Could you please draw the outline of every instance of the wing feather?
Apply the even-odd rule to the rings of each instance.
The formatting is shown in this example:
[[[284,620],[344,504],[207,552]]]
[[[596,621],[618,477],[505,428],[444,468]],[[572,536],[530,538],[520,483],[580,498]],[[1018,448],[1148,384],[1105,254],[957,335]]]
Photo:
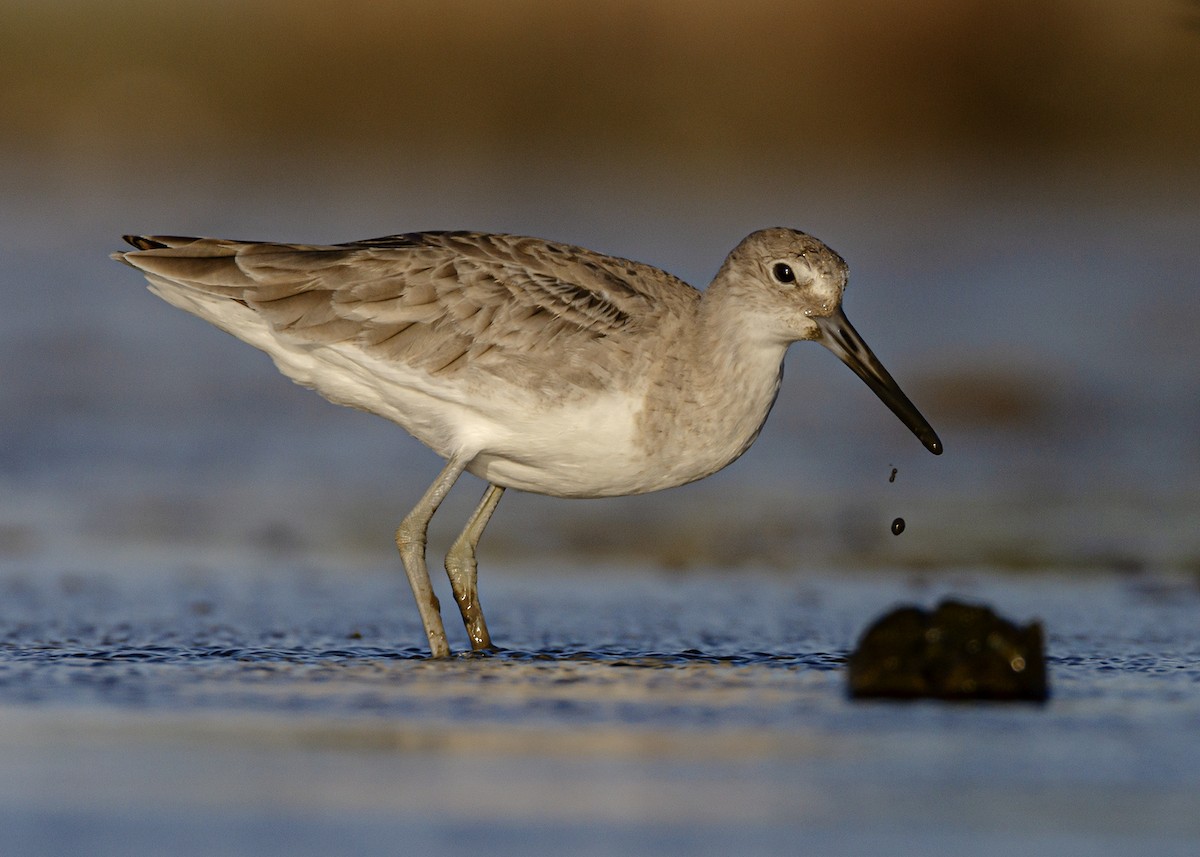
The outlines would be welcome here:
[[[518,236],[452,232],[407,234],[327,246],[161,237],[128,238],[138,248],[117,258],[181,289],[238,301],[253,309],[277,336],[311,346],[352,343],[370,356],[402,361],[435,374],[481,369],[503,375],[543,366],[586,386],[602,385],[636,337],[648,335],[669,311],[698,298],[696,290],[658,269],[571,246]]]

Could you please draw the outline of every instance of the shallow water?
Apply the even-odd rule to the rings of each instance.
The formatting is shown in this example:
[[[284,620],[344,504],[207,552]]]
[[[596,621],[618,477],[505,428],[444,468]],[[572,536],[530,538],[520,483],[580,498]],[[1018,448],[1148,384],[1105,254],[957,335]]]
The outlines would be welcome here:
[[[0,812],[4,844],[29,855],[426,853],[555,854],[937,853],[1194,854],[1200,847],[1200,650],[1196,630],[1200,491],[1196,207],[1184,191],[1149,199],[1060,197],[1060,185],[849,186],[841,179],[785,191],[769,176],[681,214],[677,188],[628,176],[608,187],[542,172],[505,179],[482,201],[474,176],[333,176],[314,189],[310,170],[259,187],[182,169],[167,176],[45,176],[21,162],[0,205],[5,303],[0,322]],[[423,228],[481,228],[548,236],[648,261],[703,284],[743,233],[772,223],[799,226],[830,242],[852,265],[847,313],[947,443],[945,456],[930,457],[857,379],[818,347],[793,348],[779,402],[757,444],[734,466],[696,485],[647,497],[565,503],[509,492],[481,547],[481,596],[502,655],[430,664],[390,534],[438,470],[437,458],[384,421],[335,407],[285,381],[262,355],[149,296],[135,274],[106,260],[125,230],[326,241]],[[1052,699],[1044,706],[849,703],[840,662],[870,620],[902,601],[930,606],[950,595],[987,602],[1018,623],[1040,618],[1047,628]],[[453,492],[430,531],[435,554],[471,511],[479,485]]]
[[[400,575],[391,568],[348,572],[271,565],[225,572],[171,567],[67,575],[9,566],[0,579],[0,767],[0,823],[21,854],[90,853],[262,854],[393,853],[395,847],[503,854],[873,852],[928,853],[969,844],[973,853],[1123,854],[1134,842],[1159,854],[1194,853],[1200,834],[1200,645],[1194,633],[1200,590],[1187,577],[783,574],[761,572],[670,574],[609,568],[486,569],[481,595],[502,654],[434,662],[421,657],[421,632]],[[854,704],[845,697],[841,660],[867,622],[897,602],[931,603],[949,594],[992,604],[1015,620],[1046,622],[1052,697],[1047,705]]]

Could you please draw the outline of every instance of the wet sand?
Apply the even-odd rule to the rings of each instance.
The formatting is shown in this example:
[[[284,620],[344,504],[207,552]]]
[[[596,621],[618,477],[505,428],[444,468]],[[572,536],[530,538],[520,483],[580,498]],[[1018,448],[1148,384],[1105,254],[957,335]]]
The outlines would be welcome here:
[[[1135,843],[1158,854],[1191,853],[1200,839],[1200,750],[1193,738],[1200,719],[1200,653],[1192,633],[1200,591],[1183,577],[850,574],[699,573],[682,576],[607,568],[490,569],[483,581],[493,631],[508,653],[435,662],[420,656],[421,633],[399,575],[387,569],[350,573],[276,566],[231,572],[167,569],[65,575],[8,568],[1,578],[0,674],[0,823],[21,854],[263,854],[404,853],[732,853],[930,853],[969,845],[973,853],[1123,854]],[[1052,697],[1048,704],[853,703],[846,698],[842,659],[870,618],[898,602],[930,603],[947,594],[990,603],[1016,619],[1046,622]]]

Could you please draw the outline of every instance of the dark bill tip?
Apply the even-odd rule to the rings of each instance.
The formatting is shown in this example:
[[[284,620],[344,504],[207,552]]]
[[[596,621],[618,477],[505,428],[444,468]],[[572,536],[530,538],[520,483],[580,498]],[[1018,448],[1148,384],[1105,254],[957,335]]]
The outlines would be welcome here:
[[[831,351],[864,381],[931,453],[939,456],[943,450],[942,443],[929,423],[903,392],[899,386],[850,323],[842,311],[839,309],[828,317],[815,318],[822,335],[817,341]]]

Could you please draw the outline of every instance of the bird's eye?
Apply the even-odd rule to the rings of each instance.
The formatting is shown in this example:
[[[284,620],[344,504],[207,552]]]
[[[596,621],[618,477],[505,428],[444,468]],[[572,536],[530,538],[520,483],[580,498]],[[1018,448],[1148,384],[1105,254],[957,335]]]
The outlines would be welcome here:
[[[791,267],[784,263],[780,262],[773,265],[773,275],[780,283],[791,283],[795,281],[796,277]]]

